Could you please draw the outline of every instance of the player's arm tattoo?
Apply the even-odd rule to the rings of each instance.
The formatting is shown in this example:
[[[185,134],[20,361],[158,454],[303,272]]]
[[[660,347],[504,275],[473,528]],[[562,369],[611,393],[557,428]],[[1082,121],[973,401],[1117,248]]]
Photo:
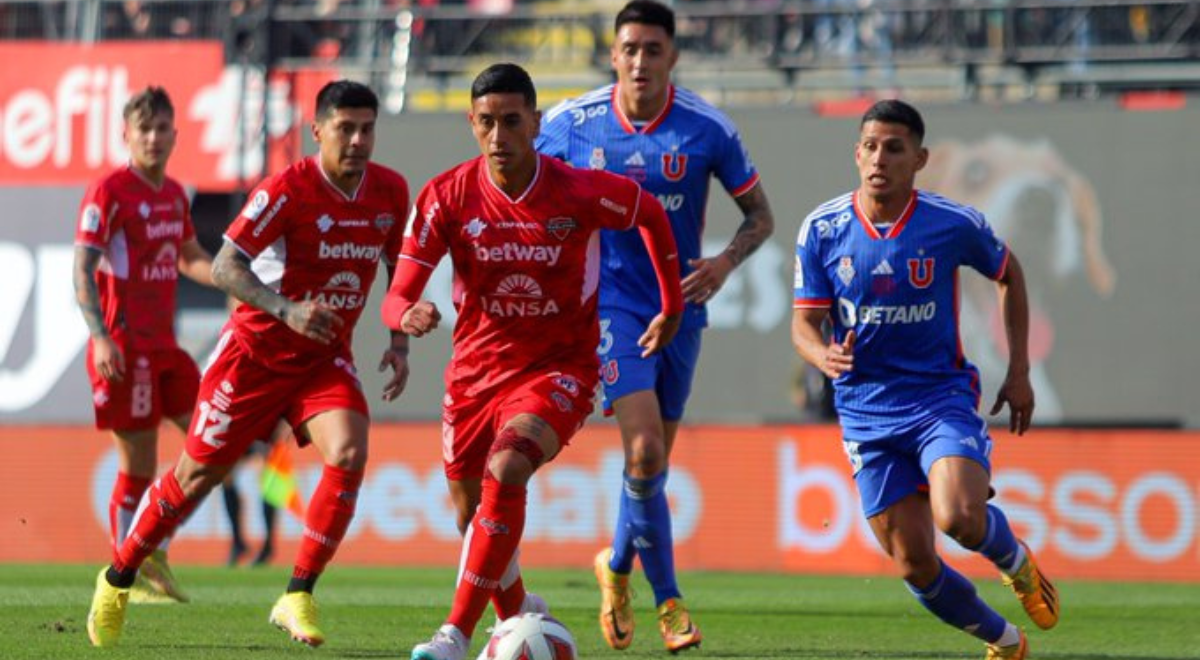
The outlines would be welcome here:
[[[290,305],[290,301],[265,285],[251,269],[250,259],[239,250],[230,242],[226,242],[222,247],[213,261],[212,276],[215,285],[223,291],[237,299],[269,314],[278,319],[286,322],[286,312]]]
[[[764,243],[772,234],[774,227],[774,217],[761,181],[748,192],[733,199],[743,214],[744,219],[724,253],[729,257],[735,267],[739,265]]]
[[[83,316],[91,337],[101,339],[110,335],[103,321],[103,313],[100,307],[98,289],[95,278],[102,252],[94,248],[78,245],[75,249],[73,275],[73,281],[77,302]]]

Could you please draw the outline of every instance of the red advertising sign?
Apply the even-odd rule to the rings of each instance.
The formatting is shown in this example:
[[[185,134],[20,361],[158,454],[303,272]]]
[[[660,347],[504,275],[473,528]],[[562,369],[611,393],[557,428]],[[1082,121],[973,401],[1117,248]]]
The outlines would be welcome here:
[[[168,172],[185,184],[203,190],[233,190],[255,182],[263,173],[263,116],[270,116],[272,170],[298,152],[298,141],[290,140],[299,117],[290,99],[291,85],[283,78],[265,85],[260,72],[224,66],[222,43],[215,41],[184,41],[180,42],[118,42],[93,45],[33,42],[0,43],[0,61],[17,64],[0,68],[0,185],[79,185],[127,161],[128,154],[123,141],[123,107],[128,98],[147,85],[164,86],[173,99],[179,136]]]

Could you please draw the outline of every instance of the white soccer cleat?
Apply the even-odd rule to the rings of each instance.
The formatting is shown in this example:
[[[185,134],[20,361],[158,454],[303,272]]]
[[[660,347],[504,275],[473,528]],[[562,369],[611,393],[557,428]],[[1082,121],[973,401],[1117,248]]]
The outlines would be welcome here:
[[[464,660],[471,641],[455,626],[451,624],[443,624],[435,633],[429,642],[416,645],[412,651],[411,660]]]

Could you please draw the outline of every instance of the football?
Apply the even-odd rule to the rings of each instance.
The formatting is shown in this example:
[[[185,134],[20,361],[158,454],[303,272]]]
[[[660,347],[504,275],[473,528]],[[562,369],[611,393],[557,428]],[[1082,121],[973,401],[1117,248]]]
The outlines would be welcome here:
[[[576,660],[576,647],[572,635],[563,624],[548,614],[536,613],[529,613],[509,618],[501,623],[490,640],[484,657],[490,660]]]

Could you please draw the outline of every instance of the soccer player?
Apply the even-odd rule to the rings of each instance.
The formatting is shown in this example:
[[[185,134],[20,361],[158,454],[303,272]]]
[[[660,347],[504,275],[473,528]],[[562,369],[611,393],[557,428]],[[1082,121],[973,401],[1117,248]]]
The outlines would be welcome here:
[[[651,263],[642,244],[629,234],[602,232],[602,266],[599,304],[602,334],[600,346],[606,415],[615,413],[623,440],[625,463],[614,540],[595,557],[594,566],[602,597],[599,619],[605,642],[616,650],[630,646],[635,628],[628,580],[637,556],[654,593],[660,631],[666,648],[673,652],[700,645],[702,638],[686,607],[676,580],[670,512],[666,492],[669,461],[690,391],[707,317],[705,306],[735,269],[772,234],[774,221],[764,188],[732,121],[693,92],[671,85],[670,76],[679,55],[674,43],[675,19],[672,10],[655,1],[634,0],[617,13],[611,59],[618,81],[566,102],[547,112],[538,149],[578,167],[611,171],[636,180],[665,206],[680,253],[686,307],[679,335],[662,353],[646,357],[637,345],[640,330],[660,306],[657,290],[647,286]],[[710,178],[715,176],[744,216],[729,245],[715,257],[700,256]]]
[[[177,137],[172,102],[163,87],[148,87],[127,101],[123,111],[125,141],[130,153],[129,163],[97,180],[85,193],[76,234],[73,280],[78,304],[90,332],[87,361],[97,428],[110,430],[117,451],[118,471],[109,502],[109,522],[114,554],[126,537],[140,499],[153,478],[157,464],[158,427],[165,417],[187,432],[200,376],[193,359],[175,342],[174,325],[178,273],[210,287],[212,259],[196,239],[186,191],[165,172]],[[134,593],[135,600],[187,600],[166,562],[166,541],[148,557]]]
[[[335,80],[318,92],[312,134],[320,152],[259,184],[239,216],[231,223],[213,266],[213,279],[221,289],[241,301],[222,333],[217,350],[202,379],[186,447],[177,464],[158,479],[150,489],[150,506],[146,507],[111,565],[99,573],[87,626],[93,645],[110,647],[120,639],[129,587],[148,553],[224,478],[254,439],[268,437],[280,418],[293,428],[300,444],[314,444],[324,460],[323,473],[307,509],[305,528],[290,582],[270,613],[269,621],[306,645],[319,646],[326,637],[318,627],[312,591],[351,523],[367,457],[368,410],[351,353],[352,332],[366,301],[381,256],[398,253],[402,234],[397,221],[408,208],[408,185],[398,173],[370,162],[379,100],[371,90],[358,83]],[[380,365],[408,367],[388,348]],[[392,382],[408,374],[396,371]]]
[[[1021,265],[977,210],[914,187],[916,173],[925,165],[924,124],[919,112],[905,102],[889,100],[876,103],[862,118],[855,154],[860,187],[818,206],[803,222],[797,240],[792,340],[799,354],[834,380],[835,400],[845,444],[868,524],[919,602],[941,620],[986,642],[988,660],[1019,660],[1027,656],[1027,636],[978,597],[973,584],[940,559],[935,548],[935,528],[996,564],[1036,625],[1047,630],[1059,621],[1059,603],[1056,589],[1038,568],[1031,550],[1014,535],[1002,510],[989,502],[991,441],[986,423],[977,412],[981,395],[976,368],[961,354],[957,325],[958,267],[969,266],[996,282],[1009,351],[1009,367],[990,414],[1010,406],[1010,430],[1021,436],[1029,427],[1035,399],[1029,379],[1027,295]],[[821,327],[831,322],[834,337],[826,344]]]
[[[465,537],[453,608],[431,641],[414,647],[413,660],[461,660],[489,598],[501,620],[531,608],[514,559],[525,523],[526,485],[535,470],[555,457],[587,419],[599,376],[597,304],[599,229],[638,230],[647,248],[662,302],[659,313],[651,319],[638,340],[644,355],[657,354],[675,336],[683,306],[675,244],[662,207],[633,181],[607,173],[576,169],[534,150],[540,120],[533,83],[526,72],[514,64],[496,64],[479,74],[472,84],[469,122],[482,155],[439,175],[424,186],[410,217],[397,274],[382,306],[383,321],[391,328],[418,337],[435,328],[441,315],[433,304],[419,298],[437,262],[448,252],[455,270],[458,320],[453,335],[454,355],[447,369],[443,414],[445,474]]]

